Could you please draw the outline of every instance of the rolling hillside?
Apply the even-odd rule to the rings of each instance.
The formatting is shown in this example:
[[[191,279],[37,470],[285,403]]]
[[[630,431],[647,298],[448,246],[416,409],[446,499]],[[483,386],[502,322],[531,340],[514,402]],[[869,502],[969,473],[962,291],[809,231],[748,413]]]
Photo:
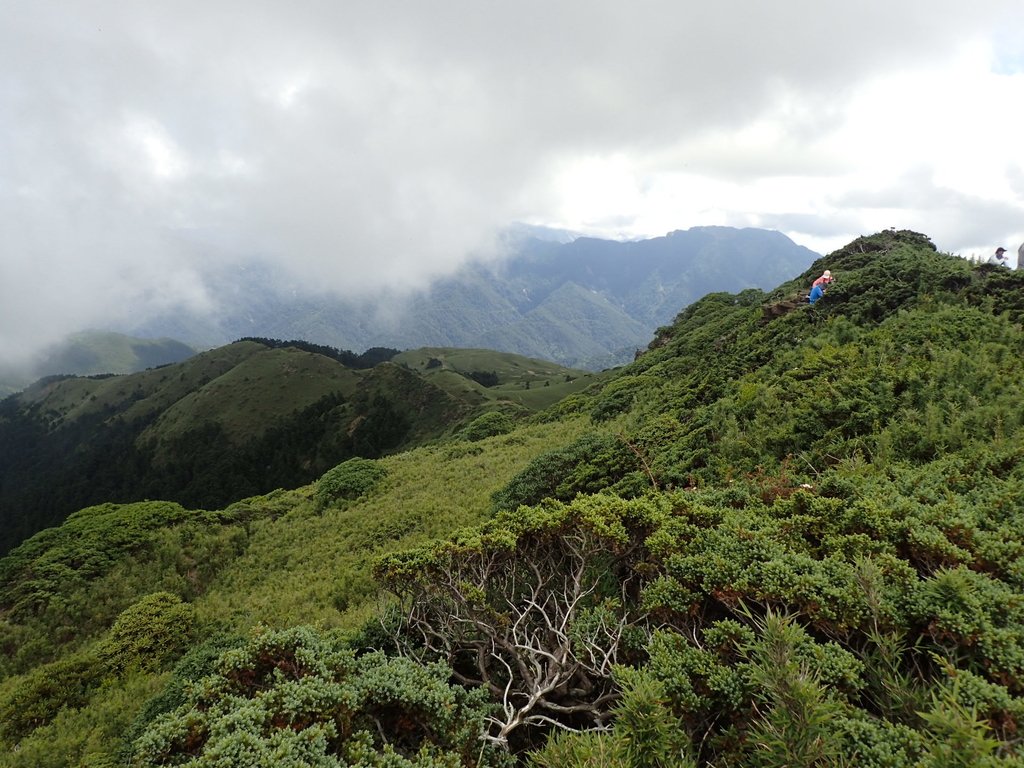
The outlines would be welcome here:
[[[208,512],[156,501],[89,507],[23,543],[0,561],[0,739],[6,766],[97,765],[463,766],[569,768],[854,766],[872,768],[1021,765],[1024,716],[1024,394],[1018,386],[1024,364],[1024,274],[969,263],[937,251],[923,234],[889,231],[856,240],[774,289],[711,293],[684,308],[636,361],[553,403],[524,423],[499,425],[502,409],[488,411],[492,434],[453,433],[429,446],[334,465],[308,486],[271,491]],[[515,365],[425,349],[406,364],[442,380],[467,370],[509,381]],[[838,279],[813,308],[799,296],[826,266]]]
[[[184,362],[121,376],[63,376],[46,378],[0,404],[0,553],[81,507],[100,502],[162,498],[204,508],[218,507],[245,496],[304,484],[351,455],[371,458],[436,439],[482,412],[497,409],[515,420],[589,384],[594,375],[508,354],[436,349],[430,353],[459,362],[465,372],[448,366],[445,380],[428,370],[416,371],[415,361],[425,356],[415,351],[405,353],[400,363],[385,362],[365,368],[353,353],[338,354],[304,343],[244,340],[193,356]],[[501,371],[500,379],[479,383],[468,376],[472,365],[490,373]],[[381,357],[370,350],[367,364]]]

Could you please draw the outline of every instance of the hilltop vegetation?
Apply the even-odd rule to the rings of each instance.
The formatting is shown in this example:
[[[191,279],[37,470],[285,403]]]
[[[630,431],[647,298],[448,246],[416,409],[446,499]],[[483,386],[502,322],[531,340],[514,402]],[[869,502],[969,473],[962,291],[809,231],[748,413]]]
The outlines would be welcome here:
[[[638,360],[509,429],[497,408],[475,434],[380,458],[343,461],[311,485],[276,491],[203,513],[165,502],[97,505],[30,539],[0,561],[0,641],[5,651],[0,703],[5,765],[553,766],[865,766],[872,768],[1021,765],[1024,710],[1024,394],[1018,386],[1024,363],[1024,275],[936,253],[926,237],[907,231],[860,238],[777,290],[711,294],[685,309]],[[798,296],[825,265],[839,278],[814,308]]]

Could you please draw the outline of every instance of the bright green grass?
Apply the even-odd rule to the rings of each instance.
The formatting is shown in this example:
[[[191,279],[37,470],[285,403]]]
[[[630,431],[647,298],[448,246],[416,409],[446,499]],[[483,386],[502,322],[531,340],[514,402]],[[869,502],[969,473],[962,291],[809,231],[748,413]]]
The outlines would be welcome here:
[[[495,372],[502,383],[537,381],[569,375],[576,378],[587,375],[587,371],[567,368],[556,363],[504,352],[482,349],[436,348],[422,348],[401,353],[394,358],[394,362],[404,364],[414,369],[428,371],[427,364],[430,359],[439,360],[442,364],[439,368],[450,369],[465,374],[475,371]]]
[[[523,427],[514,433],[473,443],[421,448],[379,460],[389,474],[371,496],[315,514],[312,499],[313,485],[294,493],[299,502],[283,517],[255,525],[247,552],[227,566],[196,606],[200,617],[241,630],[258,623],[279,627],[308,623],[354,628],[371,617],[377,606],[378,590],[368,574],[373,560],[379,553],[408,547],[481,522],[490,515],[490,496],[533,458],[554,446],[567,444],[592,427],[586,419]]]

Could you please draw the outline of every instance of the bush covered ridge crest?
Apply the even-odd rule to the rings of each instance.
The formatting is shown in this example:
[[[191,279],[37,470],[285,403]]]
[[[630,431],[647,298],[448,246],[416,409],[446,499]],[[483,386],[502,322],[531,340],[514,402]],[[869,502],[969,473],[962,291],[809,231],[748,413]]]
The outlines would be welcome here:
[[[1024,275],[943,255],[920,233],[889,231],[860,238],[773,292],[714,293],[684,309],[637,360],[517,426],[498,416],[477,420],[450,440],[390,457],[353,459],[330,470],[315,484],[203,512],[161,502],[95,506],[30,539],[0,562],[0,641],[7,653],[0,685],[1,738],[7,765],[558,766],[865,766],[872,768],[1024,765],[1024,387]],[[827,266],[839,279],[813,308],[793,299]]]

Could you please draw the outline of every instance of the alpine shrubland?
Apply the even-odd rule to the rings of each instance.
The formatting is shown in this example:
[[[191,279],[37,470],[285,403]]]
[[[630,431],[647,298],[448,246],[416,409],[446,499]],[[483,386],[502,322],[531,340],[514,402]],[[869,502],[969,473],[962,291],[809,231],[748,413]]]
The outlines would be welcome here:
[[[495,414],[472,422],[443,442],[385,457],[348,459],[308,486],[247,498],[215,511],[157,501],[91,506],[24,542],[0,562],[0,741],[7,766],[624,766],[853,766],[875,768],[1024,765],[1024,391],[1024,275],[939,254],[923,234],[889,231],[858,239],[775,291],[711,294],[683,310],[638,359],[522,423]],[[799,295],[826,265],[839,279],[814,307]]]

